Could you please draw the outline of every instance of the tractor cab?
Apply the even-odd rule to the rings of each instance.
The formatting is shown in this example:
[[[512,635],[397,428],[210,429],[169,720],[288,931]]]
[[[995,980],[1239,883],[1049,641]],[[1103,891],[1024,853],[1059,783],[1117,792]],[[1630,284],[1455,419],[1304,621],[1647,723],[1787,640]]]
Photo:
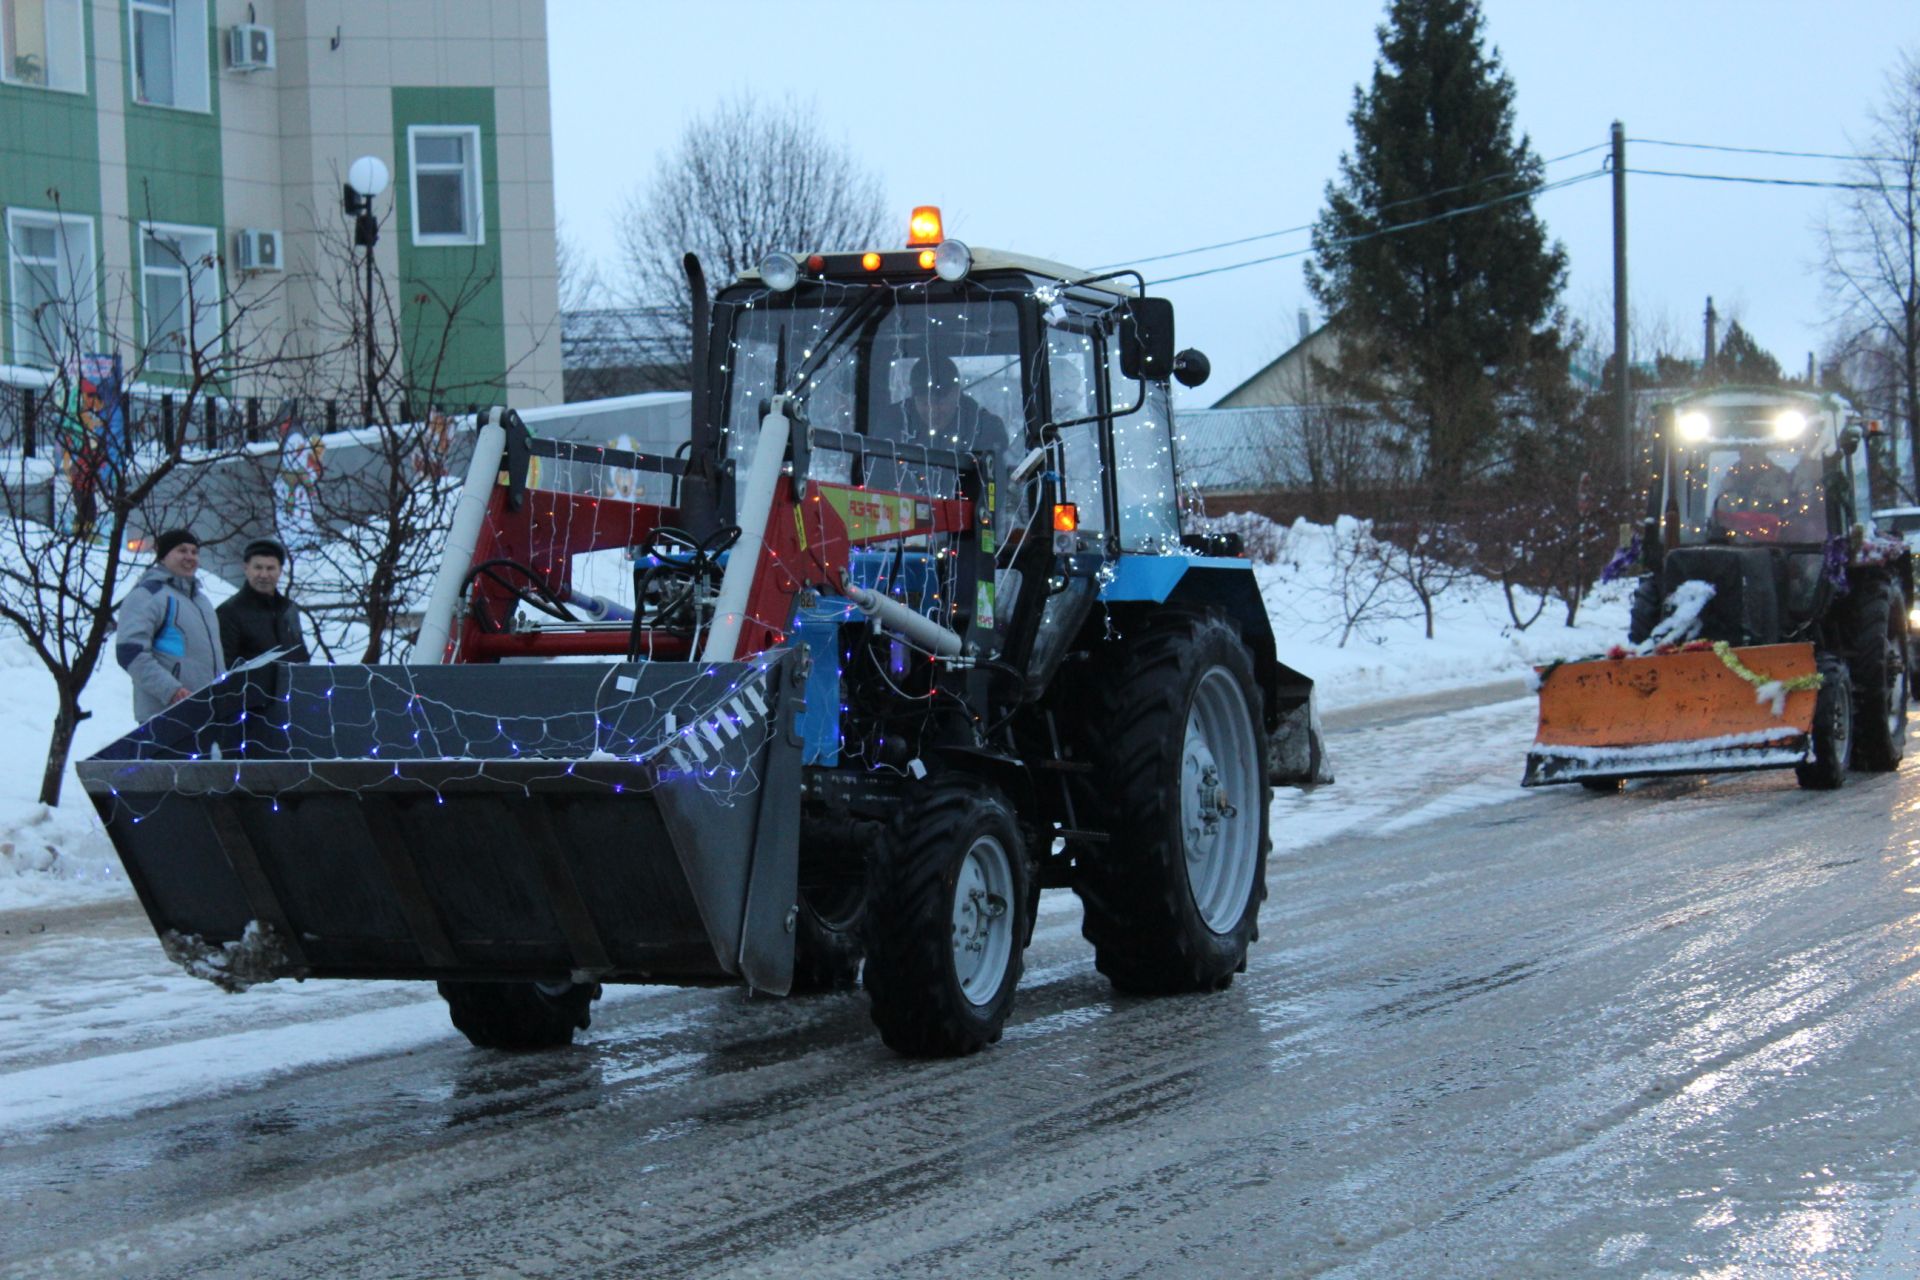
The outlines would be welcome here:
[[[1840,398],[1772,388],[1722,388],[1684,396],[1662,412],[1667,449],[1663,495],[1665,555],[1654,554],[1659,599],[1669,598],[1684,581],[1712,584],[1715,597],[1702,616],[1702,637],[1734,644],[1770,644],[1804,630],[1821,610],[1828,547],[1842,546],[1868,504],[1865,494],[1867,471],[1861,434]],[[1642,641],[1658,621],[1651,583],[1634,617],[1634,638]]]
[[[1843,401],[1777,390],[1745,391],[1736,389],[1699,393],[1673,405],[1672,447],[1668,478],[1676,521],[1674,545],[1788,546],[1824,545],[1829,538],[1844,534],[1856,520],[1856,485],[1865,481],[1864,459],[1856,471],[1854,454],[1861,447],[1858,432],[1847,427]]]
[[[778,401],[801,448],[787,469],[804,468],[808,503],[827,503],[850,529],[871,521],[905,527],[895,510],[972,494],[982,531],[977,585],[959,608],[966,645],[986,660],[1005,661],[1024,673],[1021,701],[1043,692],[1124,555],[1163,556],[1182,552],[1168,377],[1196,386],[1208,375],[1204,355],[1173,350],[1173,312],[1166,300],[1146,297],[1137,272],[1094,274],[1026,255],[972,247],[944,237],[937,209],[915,213],[906,250],[770,255],[714,299],[705,384],[717,452],[745,475],[770,408]],[[850,583],[887,593],[932,616],[949,581],[926,537],[910,537],[851,554]]]

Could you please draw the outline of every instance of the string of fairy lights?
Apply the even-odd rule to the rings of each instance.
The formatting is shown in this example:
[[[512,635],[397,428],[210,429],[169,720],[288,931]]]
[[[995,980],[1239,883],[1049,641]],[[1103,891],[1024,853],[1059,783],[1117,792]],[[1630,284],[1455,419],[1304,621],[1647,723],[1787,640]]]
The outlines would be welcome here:
[[[770,675],[786,651],[773,649],[738,664],[710,664],[641,689],[643,672],[671,672],[667,664],[610,664],[599,675],[586,705],[549,707],[536,714],[499,713],[456,704],[435,688],[445,667],[318,665],[287,668],[288,692],[278,693],[256,681],[237,689],[238,673],[203,693],[211,711],[223,694],[236,694],[241,707],[226,719],[209,718],[186,737],[151,723],[126,739],[125,788],[108,785],[113,814],[139,824],[170,794],[263,796],[276,814],[286,793],[423,792],[443,806],[449,793],[483,781],[530,796],[541,784],[562,781],[615,794],[689,780],[724,806],[758,790],[762,746],[777,727]],[[257,785],[245,764],[274,764],[270,781]],[[349,778],[325,767],[344,761],[363,766]],[[601,768],[608,765],[644,766],[636,771]]]

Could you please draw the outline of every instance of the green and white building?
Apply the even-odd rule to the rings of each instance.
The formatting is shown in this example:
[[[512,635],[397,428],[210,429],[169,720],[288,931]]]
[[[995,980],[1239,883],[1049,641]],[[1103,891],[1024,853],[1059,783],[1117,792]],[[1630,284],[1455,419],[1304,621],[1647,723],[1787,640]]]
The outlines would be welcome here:
[[[342,182],[356,158],[378,157],[393,177],[374,207],[382,225],[374,260],[380,294],[396,307],[405,358],[436,361],[437,376],[410,366],[407,382],[433,385],[449,406],[502,401],[519,406],[559,402],[562,391],[544,0],[0,0],[0,205],[7,257],[0,284],[0,364],[16,382],[57,364],[72,347],[120,353],[145,382],[163,385],[177,373],[185,347],[232,349],[243,367],[274,351],[306,355],[338,346],[365,304],[363,261],[342,206]],[[308,378],[354,402],[359,353],[343,351],[333,367]],[[274,394],[264,385],[223,387],[230,395]],[[392,336],[383,317],[375,340]]]

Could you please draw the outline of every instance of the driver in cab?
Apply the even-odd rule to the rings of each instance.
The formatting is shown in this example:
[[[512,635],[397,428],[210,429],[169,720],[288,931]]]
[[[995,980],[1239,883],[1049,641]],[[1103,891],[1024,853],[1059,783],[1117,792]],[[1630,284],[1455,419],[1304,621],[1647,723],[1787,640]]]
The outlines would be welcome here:
[[[1793,508],[1791,473],[1771,461],[1763,444],[1741,444],[1737,461],[1726,469],[1713,510],[1714,533],[1732,540],[1776,541]]]
[[[986,452],[1003,459],[1010,441],[1005,423],[965,393],[956,363],[950,356],[937,355],[914,360],[909,372],[910,393],[905,403],[905,440],[969,452]]]

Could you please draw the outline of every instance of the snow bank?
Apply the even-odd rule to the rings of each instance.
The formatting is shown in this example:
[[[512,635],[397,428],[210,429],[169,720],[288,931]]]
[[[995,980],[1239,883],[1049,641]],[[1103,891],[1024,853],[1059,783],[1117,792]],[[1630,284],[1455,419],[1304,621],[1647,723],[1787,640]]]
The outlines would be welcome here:
[[[37,802],[57,703],[54,681],[17,631],[0,623],[0,908],[64,905],[131,894],[130,888],[71,765],[134,728],[131,680],[113,659],[111,637],[98,670],[82,696],[81,707],[92,715],[78,726],[59,806],[51,809]],[[200,583],[217,603],[231,595],[233,587],[211,574],[201,573]],[[122,596],[147,566],[142,561],[119,587]],[[0,546],[0,557],[19,554]]]
[[[1338,575],[1341,543],[1362,532],[1359,523],[1343,517],[1334,527],[1300,520],[1279,532],[1276,560],[1255,570],[1272,621],[1280,660],[1315,679],[1323,708],[1330,709],[1373,700],[1531,677],[1533,666],[1555,660],[1598,655],[1625,637],[1631,582],[1601,586],[1581,604],[1576,626],[1565,626],[1565,606],[1555,600],[1524,630],[1514,625],[1498,583],[1475,577],[1455,586],[1436,602],[1435,638],[1427,640],[1421,607],[1404,588],[1386,588],[1384,602],[1358,623],[1343,647],[1339,642],[1347,614],[1331,583]],[[1245,534],[1250,521],[1274,527],[1259,517],[1241,514],[1224,518],[1223,524]],[[1524,618],[1538,599],[1530,593],[1519,593]]]

